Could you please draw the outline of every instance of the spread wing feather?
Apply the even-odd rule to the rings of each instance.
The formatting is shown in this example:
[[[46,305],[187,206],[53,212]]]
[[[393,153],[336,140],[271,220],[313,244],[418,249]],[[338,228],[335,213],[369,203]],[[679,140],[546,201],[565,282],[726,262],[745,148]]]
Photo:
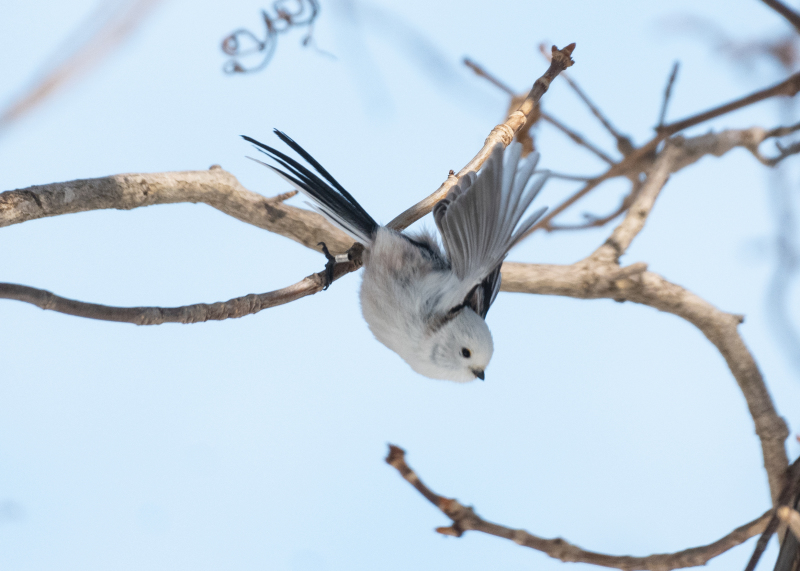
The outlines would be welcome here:
[[[539,157],[537,152],[520,161],[522,145],[514,142],[504,153],[502,144],[497,144],[479,174],[469,173],[434,208],[434,217],[452,268],[463,285],[463,291],[457,292],[463,302],[484,317],[500,289],[500,266],[510,250],[537,221],[547,209],[541,208],[521,222],[522,217],[550,174],[545,171],[534,177],[534,170]]]

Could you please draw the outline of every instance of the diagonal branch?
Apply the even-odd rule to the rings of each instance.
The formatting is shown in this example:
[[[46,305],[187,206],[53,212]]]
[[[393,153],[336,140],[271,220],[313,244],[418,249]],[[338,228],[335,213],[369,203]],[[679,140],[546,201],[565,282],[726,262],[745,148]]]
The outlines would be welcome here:
[[[680,64],[677,60],[674,64],[666,86],[662,102],[661,110],[659,114],[659,120],[656,129],[663,126],[665,119],[672,92],[672,89],[676,80]]]
[[[786,19],[795,29],[800,34],[800,14],[779,0],[762,0],[762,2],[774,10]]]
[[[568,84],[589,109],[592,114],[596,117],[616,141],[618,150],[624,155],[628,155],[634,148],[629,137],[625,136],[616,129],[582,89],[566,72],[563,77]],[[540,51],[545,58],[550,59],[551,56],[545,51],[544,44],[540,44]]]
[[[605,162],[613,165],[615,161],[595,145],[588,141],[575,131],[564,124],[553,116],[546,113],[540,109],[539,114],[542,119],[551,124],[570,138],[575,143],[586,148]],[[524,98],[516,96],[513,90],[478,64],[468,58],[464,58],[463,63],[473,71],[476,75],[485,79],[500,89],[512,98],[511,106]]]
[[[509,115],[505,121],[493,129],[485,141],[481,150],[456,174],[449,175],[446,181],[432,194],[394,218],[387,226],[394,229],[403,229],[409,226],[430,212],[435,204],[445,197],[448,191],[457,184],[459,179],[470,172],[477,172],[488,157],[496,144],[501,143],[506,147],[526,122],[527,117],[531,113],[554,79],[563,71],[574,64],[571,55],[576,47],[574,43],[559,50],[556,46],[552,46],[552,58],[548,70],[539,78],[535,82],[529,93],[518,109]]]
[[[537,536],[521,529],[514,529],[487,521],[476,514],[473,508],[464,506],[456,500],[444,497],[429,489],[405,461],[405,450],[390,444],[386,462],[398,471],[404,479],[454,522],[449,527],[439,527],[436,531],[444,535],[461,537],[465,531],[473,530],[510,540],[519,545],[540,551],[556,559],[566,562],[578,562],[631,571],[641,570],[664,571],[702,565],[763,531],[772,514],[772,510],[745,524],[713,543],[668,554],[656,554],[644,557],[615,556],[585,550],[560,538],[548,539]]]
[[[603,151],[578,133],[561,122],[553,116],[542,111],[540,113],[542,120],[546,121],[562,132],[578,145],[586,148],[609,165],[615,164],[615,161]]]

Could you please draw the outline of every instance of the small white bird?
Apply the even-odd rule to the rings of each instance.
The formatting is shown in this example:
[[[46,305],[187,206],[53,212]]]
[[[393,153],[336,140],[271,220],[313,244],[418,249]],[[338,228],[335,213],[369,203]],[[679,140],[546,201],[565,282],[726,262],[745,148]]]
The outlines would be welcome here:
[[[281,165],[286,171],[267,165],[315,203],[317,209],[334,224],[364,246],[364,271],[360,295],[363,316],[377,339],[400,356],[417,372],[427,377],[462,382],[484,378],[484,372],[493,354],[493,340],[484,318],[500,289],[500,267],[508,252],[536,222],[547,208],[542,208],[520,223],[524,213],[550,174],[544,171],[533,177],[539,154],[535,153],[520,161],[521,145],[514,142],[504,154],[502,144],[497,144],[479,174],[470,171],[432,211],[443,242],[444,253],[435,236],[426,231],[405,234],[379,225],[335,179],[308,153],[284,133],[275,130],[276,134],[324,178],[327,183],[294,159],[249,137],[244,138]]]

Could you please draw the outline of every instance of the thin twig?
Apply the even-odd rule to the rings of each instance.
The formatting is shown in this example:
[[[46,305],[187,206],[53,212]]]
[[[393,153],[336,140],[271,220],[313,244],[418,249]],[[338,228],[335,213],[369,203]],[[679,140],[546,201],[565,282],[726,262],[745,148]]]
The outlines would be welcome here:
[[[749,95],[689,117],[685,119],[664,125],[657,130],[662,139],[690,127],[772,97],[781,96],[794,97],[800,90],[800,72],[791,75],[785,80],[773,86],[755,92]]]
[[[770,87],[679,121],[667,124],[658,129],[658,134],[649,141],[629,154],[621,161],[613,165],[604,173],[589,181],[581,188],[547,213],[526,235],[540,229],[547,229],[554,218],[585,196],[604,181],[621,176],[633,176],[646,169],[660,143],[683,130],[744,107],[777,96],[794,96],[800,89],[800,71],[780,83]],[[789,129],[783,126],[780,130]]]
[[[739,527],[713,543],[668,554],[656,554],[644,557],[615,556],[585,550],[560,538],[548,539],[537,536],[521,529],[514,529],[487,521],[476,514],[473,508],[464,506],[456,500],[442,496],[431,490],[407,464],[404,450],[394,445],[389,445],[389,453],[385,461],[392,467],[422,495],[453,521],[450,526],[436,528],[437,533],[461,538],[465,531],[473,530],[510,540],[520,545],[534,549],[565,562],[580,562],[629,571],[641,570],[662,571],[702,565],[717,556],[740,544],[762,531],[771,514],[771,510],[758,518]]]
[[[552,125],[565,134],[575,143],[586,148],[608,164],[613,165],[616,161],[609,156],[604,152],[575,131],[564,124],[553,116],[543,111],[540,111],[541,118]]]
[[[673,85],[677,77],[680,64],[677,60],[674,64],[665,89],[662,105],[656,130],[663,126],[666,116],[668,106],[671,97]]]
[[[566,72],[563,77],[581,100],[585,103],[592,113],[615,139],[617,143],[617,148],[623,155],[627,156],[634,148],[630,138],[620,133],[610,122],[595,104],[591,100],[588,96]],[[544,57],[548,59],[551,57],[544,48],[544,44],[540,44],[540,51]]]
[[[494,85],[507,94],[512,97],[516,96],[515,92],[509,87],[474,61],[466,57],[465,57],[462,62],[473,71],[477,75],[487,80]]]
[[[566,180],[573,181],[583,182],[587,182],[594,179],[595,177],[588,176],[574,175],[567,174],[554,171],[549,171],[549,178]]]
[[[625,196],[618,207],[612,212],[604,216],[600,216],[584,213],[584,218],[588,221],[578,224],[551,224],[545,228],[547,232],[562,231],[570,231],[581,230],[600,227],[604,226],[615,219],[627,210],[637,195],[642,185],[639,181],[636,181],[630,193]]]

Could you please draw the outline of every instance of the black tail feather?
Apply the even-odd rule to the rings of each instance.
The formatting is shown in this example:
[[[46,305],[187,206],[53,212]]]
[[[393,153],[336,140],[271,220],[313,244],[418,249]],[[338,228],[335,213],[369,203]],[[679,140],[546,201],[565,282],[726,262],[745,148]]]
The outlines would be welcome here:
[[[319,205],[324,214],[332,214],[333,221],[352,234],[360,234],[368,238],[374,235],[379,225],[361,206],[311,155],[285,134],[275,129],[276,135],[294,150],[331,184],[328,184],[299,162],[279,151],[248,136],[241,136],[256,146],[258,150],[266,154],[289,172],[267,165],[301,189]]]

